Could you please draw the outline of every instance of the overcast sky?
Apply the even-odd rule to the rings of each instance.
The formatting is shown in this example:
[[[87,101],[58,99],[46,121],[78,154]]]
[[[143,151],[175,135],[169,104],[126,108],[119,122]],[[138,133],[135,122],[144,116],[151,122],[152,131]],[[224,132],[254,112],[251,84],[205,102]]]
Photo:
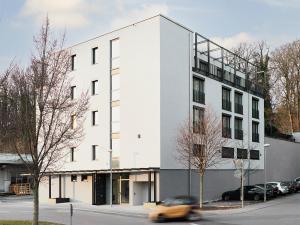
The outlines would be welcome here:
[[[167,0],[163,1],[137,0],[0,0],[0,71],[4,70],[12,59],[23,64],[27,62],[32,50],[32,38],[38,31],[47,13],[49,16],[51,25],[55,32],[61,33],[66,29],[67,37],[66,47],[106,32],[161,13],[197,32],[204,35],[229,48],[244,41],[266,40],[273,49],[286,42],[300,38],[300,0]]]

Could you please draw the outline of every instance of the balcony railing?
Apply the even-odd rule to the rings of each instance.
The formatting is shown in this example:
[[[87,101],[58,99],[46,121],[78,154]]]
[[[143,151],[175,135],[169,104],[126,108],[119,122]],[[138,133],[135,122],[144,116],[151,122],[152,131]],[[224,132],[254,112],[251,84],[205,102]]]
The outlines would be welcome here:
[[[258,119],[259,119],[259,110],[253,109],[252,110],[252,117]]]
[[[231,101],[224,99],[222,99],[222,109],[229,111],[231,111]]]
[[[222,136],[226,138],[231,138],[231,128],[226,128],[226,127],[222,129]]]
[[[259,142],[259,134],[257,133],[252,133],[252,141],[255,142]]]
[[[193,101],[201,104],[205,104],[205,93],[200,91],[193,90]]]
[[[235,139],[239,140],[243,140],[243,130],[237,129],[235,129]]]
[[[235,103],[235,113],[243,114],[243,105],[239,103]]]

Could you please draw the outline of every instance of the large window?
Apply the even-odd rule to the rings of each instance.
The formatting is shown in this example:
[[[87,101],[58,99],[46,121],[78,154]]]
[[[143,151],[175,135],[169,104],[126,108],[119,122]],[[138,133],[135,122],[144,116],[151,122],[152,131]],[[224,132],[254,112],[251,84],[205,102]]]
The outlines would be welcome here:
[[[259,160],[260,158],[260,154],[259,150],[250,150],[250,159],[255,160]]]
[[[258,109],[259,104],[259,100],[256,98],[252,98],[252,117],[258,119],[259,119],[259,107]]]
[[[76,59],[76,55],[72,55],[71,58],[71,69],[72,71],[76,69],[75,67]]]
[[[235,92],[235,113],[243,114],[243,94],[239,92]]]
[[[222,158],[234,158],[234,148],[224,147],[222,149]]]
[[[259,124],[258,122],[254,122],[253,120],[252,125],[252,141],[255,142],[259,142]]]
[[[204,111],[204,109],[199,107],[194,106],[193,109],[193,132],[196,133],[202,133],[204,132],[203,127]]]
[[[204,80],[197,77],[193,77],[193,101],[198,103],[205,104],[205,100],[204,85]]]
[[[247,149],[243,149],[237,148],[237,159],[247,159],[248,157]]]
[[[231,128],[230,124],[231,116],[229,115],[223,114],[222,117],[222,136],[226,138],[231,138]]]
[[[94,80],[93,82],[92,80],[92,95],[97,95],[98,93],[98,80]]]
[[[94,47],[93,49],[92,47],[92,64],[96,64],[97,62],[97,57],[98,47]]]
[[[235,139],[242,140],[243,140],[243,119],[238,117],[235,117]]]
[[[230,99],[231,90],[227,88],[223,87],[222,90],[222,109],[229,111],[231,111],[231,97]]]

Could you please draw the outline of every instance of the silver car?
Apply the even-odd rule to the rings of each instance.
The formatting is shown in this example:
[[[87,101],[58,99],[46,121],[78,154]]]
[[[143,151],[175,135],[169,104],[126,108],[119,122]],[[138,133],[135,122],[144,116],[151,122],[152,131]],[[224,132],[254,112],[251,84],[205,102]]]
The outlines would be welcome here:
[[[285,182],[268,182],[268,184],[275,185],[276,185],[277,189],[278,187],[279,194],[286,194],[290,191],[289,190],[288,186],[283,183]]]

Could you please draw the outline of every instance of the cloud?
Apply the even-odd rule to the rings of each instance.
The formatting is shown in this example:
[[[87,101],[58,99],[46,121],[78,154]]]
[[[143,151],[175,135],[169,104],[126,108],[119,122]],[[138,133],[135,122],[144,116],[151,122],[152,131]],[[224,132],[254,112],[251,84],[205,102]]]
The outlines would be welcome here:
[[[169,11],[169,7],[165,4],[145,4],[138,8],[130,10],[124,8],[122,1],[118,1],[117,4],[117,8],[119,12],[119,16],[113,19],[111,24],[111,28],[114,29],[122,27],[147,18],[160,14],[162,14],[167,15]]]
[[[231,49],[237,46],[241,43],[246,42],[251,42],[256,41],[256,38],[255,38],[249,34],[244,32],[240,32],[242,33],[239,33],[230,37],[215,37],[211,38],[211,40],[224,47],[228,49]]]
[[[88,14],[94,12],[99,11],[101,5],[99,0],[93,1],[89,0],[64,0],[60,1],[52,0],[26,0],[21,11],[21,16],[26,17],[30,16],[34,18],[39,25],[43,20],[48,13],[52,27],[53,26],[59,28],[69,27],[72,28],[81,27],[89,24],[89,19]]]

